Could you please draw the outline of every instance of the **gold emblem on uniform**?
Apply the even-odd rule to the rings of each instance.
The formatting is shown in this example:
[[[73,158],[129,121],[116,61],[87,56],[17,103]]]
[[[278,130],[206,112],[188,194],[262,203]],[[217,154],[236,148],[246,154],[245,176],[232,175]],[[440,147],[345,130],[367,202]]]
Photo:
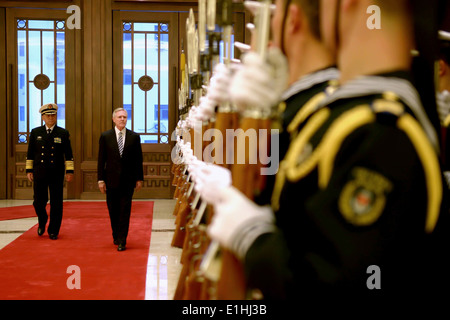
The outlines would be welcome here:
[[[58,144],[62,143],[62,141],[60,137],[55,137],[54,139],[54,143],[58,143]]]
[[[38,141],[42,140],[42,136],[37,136],[37,141]]]
[[[367,168],[357,167],[352,172],[354,179],[347,182],[341,192],[338,203],[339,209],[344,218],[350,223],[356,226],[367,226],[373,224],[381,215],[385,207],[387,194],[392,191],[392,184],[387,178],[380,174]]]

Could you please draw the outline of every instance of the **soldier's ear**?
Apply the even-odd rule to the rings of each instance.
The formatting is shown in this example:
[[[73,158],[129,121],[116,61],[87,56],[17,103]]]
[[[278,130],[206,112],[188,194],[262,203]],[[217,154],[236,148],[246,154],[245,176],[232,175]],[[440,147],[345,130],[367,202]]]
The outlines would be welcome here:
[[[302,28],[303,28],[306,21],[304,21],[306,17],[304,13],[298,4],[292,3],[289,6],[287,13],[286,28],[287,33],[290,34],[297,32]]]

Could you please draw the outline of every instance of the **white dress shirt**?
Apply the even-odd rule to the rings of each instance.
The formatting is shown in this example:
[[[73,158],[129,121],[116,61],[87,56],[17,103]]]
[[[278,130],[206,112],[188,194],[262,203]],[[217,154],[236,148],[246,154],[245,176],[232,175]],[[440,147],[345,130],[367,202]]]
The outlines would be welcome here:
[[[122,132],[123,142],[123,146],[125,146],[126,129],[126,127],[125,127],[121,130],[120,130],[116,127],[115,126],[116,140],[118,140],[119,136],[119,132]]]
[[[52,132],[56,124],[54,125],[53,126],[49,128],[47,125],[45,125],[47,133],[50,128],[50,133]]]

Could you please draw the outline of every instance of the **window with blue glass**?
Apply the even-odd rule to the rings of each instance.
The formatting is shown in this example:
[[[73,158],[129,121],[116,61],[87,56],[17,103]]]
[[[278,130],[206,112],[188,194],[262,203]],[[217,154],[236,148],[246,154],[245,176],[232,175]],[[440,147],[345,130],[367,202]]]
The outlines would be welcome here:
[[[65,21],[45,20],[37,20],[17,19],[17,55],[18,105],[18,143],[27,143],[29,134],[33,128],[40,126],[43,124],[39,110],[42,105],[48,103],[56,103],[58,106],[57,125],[65,129]]]
[[[169,100],[168,96],[169,58],[169,24],[163,23],[123,22],[123,105],[128,113],[127,127],[140,134],[142,143],[168,143],[168,108]]]

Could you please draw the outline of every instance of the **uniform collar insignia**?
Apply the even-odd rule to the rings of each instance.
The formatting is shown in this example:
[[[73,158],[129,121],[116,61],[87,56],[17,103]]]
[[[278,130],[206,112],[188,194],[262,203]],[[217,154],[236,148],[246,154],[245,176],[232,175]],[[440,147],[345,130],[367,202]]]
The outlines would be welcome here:
[[[418,92],[410,82],[404,79],[392,77],[370,76],[362,76],[345,84],[337,89],[334,93],[326,98],[321,104],[321,106],[326,106],[336,101],[344,99],[367,96],[374,94],[381,94],[388,91],[396,94],[410,109],[414,114],[416,118],[421,124],[434,147],[437,151],[439,147],[437,136],[433,126],[428,118],[424,109],[423,108]]]
[[[339,79],[339,72],[337,68],[331,67],[311,73],[302,77],[289,87],[282,95],[282,100],[284,101],[296,94],[300,92],[308,89],[320,83],[332,80]]]

